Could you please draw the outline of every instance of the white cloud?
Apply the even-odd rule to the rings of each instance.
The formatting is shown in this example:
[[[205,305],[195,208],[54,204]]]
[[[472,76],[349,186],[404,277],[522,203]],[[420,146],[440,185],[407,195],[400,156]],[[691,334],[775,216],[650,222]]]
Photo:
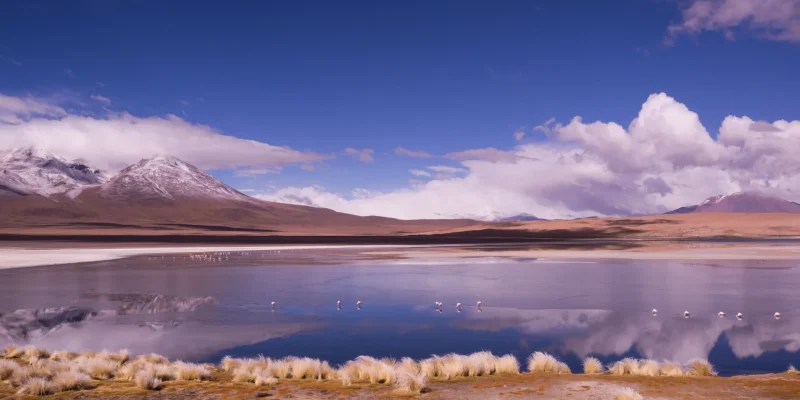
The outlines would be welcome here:
[[[413,169],[408,171],[414,176],[423,177],[430,177],[431,175],[432,174],[424,170],[417,169]]]
[[[719,129],[716,141],[701,122],[698,115],[664,93],[651,95],[642,106],[638,116],[626,127],[614,122],[585,122],[578,116],[565,125],[548,123],[552,141],[520,145],[511,150],[481,149],[452,153],[449,157],[461,160],[462,169],[448,166],[433,166],[426,169],[437,173],[435,179],[406,188],[357,199],[328,192],[321,187],[280,189],[263,195],[273,200],[291,202],[291,196],[301,196],[305,203],[361,215],[380,215],[404,218],[430,218],[460,216],[488,218],[526,213],[543,218],[562,218],[603,215],[654,214],[697,203],[710,196],[744,190],[761,190],[795,201],[800,200],[800,127],[800,121],[759,121],[746,117],[727,116]]]
[[[358,150],[354,148],[346,148],[344,153],[353,157],[353,158],[365,163],[370,163],[374,161],[374,158],[372,154],[374,154],[374,150],[366,148],[361,150]]]
[[[90,98],[97,101],[107,104],[110,104],[111,102],[112,101],[108,98],[100,95],[91,95]]]
[[[183,99],[179,101],[180,104],[185,106],[190,104],[189,101]]]
[[[4,95],[0,93],[0,124],[19,124],[33,117],[45,117],[52,118],[66,116],[66,111],[61,107],[39,101],[30,97],[23,98]]]
[[[114,113],[102,118],[70,114],[60,107],[43,103],[34,99],[13,97],[0,94],[0,148],[34,146],[50,150],[67,158],[83,158],[97,167],[110,170],[122,168],[145,158],[160,154],[172,155],[205,169],[276,168],[289,164],[310,163],[331,157],[311,152],[301,152],[288,148],[226,135],[208,126],[191,123],[173,115],[162,117],[138,117],[125,113]]]
[[[773,40],[795,42],[800,42],[800,0],[693,0],[688,7],[682,10],[682,22],[669,26],[668,31],[671,39],[680,34],[695,34],[705,31],[720,31],[729,39],[734,39],[736,29],[749,30],[759,36]]]
[[[67,77],[71,79],[75,79],[76,77],[75,73],[70,69],[68,68],[66,69],[64,69],[64,73]]]
[[[484,160],[492,162],[514,162],[520,157],[513,152],[500,150],[493,148],[485,148],[483,149],[475,149],[457,152],[449,153],[444,157],[456,160]]]
[[[517,131],[516,131],[513,136],[516,141],[521,141],[525,136],[525,132],[521,130]]]
[[[429,158],[432,156],[428,152],[422,151],[415,151],[406,149],[402,147],[398,147],[394,150],[395,154],[400,155],[406,156],[414,158]]]

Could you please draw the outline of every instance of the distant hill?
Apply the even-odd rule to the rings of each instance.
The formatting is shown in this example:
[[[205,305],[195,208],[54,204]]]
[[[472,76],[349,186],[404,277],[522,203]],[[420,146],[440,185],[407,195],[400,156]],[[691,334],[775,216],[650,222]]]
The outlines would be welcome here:
[[[265,201],[245,195],[190,164],[171,156],[159,156],[143,160],[114,174],[109,174],[91,166],[82,160],[68,160],[50,152],[34,148],[22,148],[11,150],[0,150],[0,227],[12,231],[24,228],[77,232],[91,229],[158,230],[168,234],[173,230],[188,229],[199,231],[247,231],[277,234],[290,232],[312,234],[357,234],[390,235],[448,230],[479,224],[472,220],[420,220],[412,221],[373,216],[365,217],[337,212],[329,209]]]
[[[541,221],[546,219],[539,218],[533,215],[522,213],[524,214],[520,214],[508,217],[500,218],[495,220],[495,222],[518,222],[537,221]]]
[[[683,214],[709,212],[744,213],[800,213],[800,204],[772,196],[757,192],[739,192],[727,195],[720,195],[709,198],[697,205],[687,206],[670,211],[664,214]]]

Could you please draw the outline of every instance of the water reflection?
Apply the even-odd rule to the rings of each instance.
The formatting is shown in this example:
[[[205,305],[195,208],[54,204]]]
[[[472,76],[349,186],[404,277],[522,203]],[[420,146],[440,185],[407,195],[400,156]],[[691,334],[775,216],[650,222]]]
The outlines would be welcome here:
[[[593,354],[605,362],[631,356],[684,362],[693,357],[709,357],[721,373],[781,371],[791,363],[800,365],[800,315],[792,309],[800,300],[800,270],[788,261],[771,261],[766,269],[760,263],[608,260],[560,261],[483,259],[473,265],[471,259],[442,265],[410,265],[400,262],[350,265],[260,265],[251,260],[247,264],[193,265],[126,260],[85,265],[0,271],[0,328],[10,332],[4,341],[29,341],[52,348],[70,350],[127,348],[136,353],[156,351],[170,357],[202,361],[216,361],[224,355],[311,356],[338,363],[363,355],[421,358],[449,352],[468,353],[486,349],[498,354],[512,353],[523,361],[532,351],[543,350],[553,353],[577,371],[582,357]],[[66,323],[33,323],[39,333],[20,335],[18,316],[42,309],[81,308],[90,317]],[[720,310],[728,311],[725,318],[716,317]],[[741,321],[734,317],[738,312],[745,314]],[[689,319],[683,316],[684,309],[691,311]],[[101,293],[132,293],[123,296]],[[781,319],[772,317],[779,310]]]

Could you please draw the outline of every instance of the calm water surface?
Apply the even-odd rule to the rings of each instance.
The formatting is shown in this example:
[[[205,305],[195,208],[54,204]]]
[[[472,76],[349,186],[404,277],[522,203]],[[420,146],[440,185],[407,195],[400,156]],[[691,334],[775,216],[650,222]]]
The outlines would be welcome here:
[[[82,265],[0,270],[0,332],[0,342],[31,343],[70,350],[127,348],[134,352],[157,352],[171,357],[201,361],[218,361],[223,355],[310,356],[338,363],[363,355],[422,358],[434,354],[488,350],[498,354],[512,353],[522,360],[534,351],[544,350],[567,362],[577,372],[582,358],[590,354],[606,362],[632,356],[684,362],[694,357],[708,358],[723,375],[786,370],[789,364],[800,365],[800,269],[795,261],[770,261],[514,260],[495,258],[456,260],[451,265],[437,261],[350,261],[335,254],[306,252],[300,260],[271,252],[237,255],[218,263],[147,257]],[[344,265],[310,265],[334,261],[348,263]],[[435,311],[436,300],[445,303],[442,312]],[[741,322],[732,317],[739,311],[745,315]],[[715,316],[721,310],[729,314],[725,319]],[[457,301],[464,304],[460,313],[454,308]],[[783,315],[779,321],[772,316],[777,310]],[[690,311],[691,318],[683,318],[684,309]],[[483,304],[480,310],[474,305],[479,299]],[[364,302],[360,311],[354,304]]]

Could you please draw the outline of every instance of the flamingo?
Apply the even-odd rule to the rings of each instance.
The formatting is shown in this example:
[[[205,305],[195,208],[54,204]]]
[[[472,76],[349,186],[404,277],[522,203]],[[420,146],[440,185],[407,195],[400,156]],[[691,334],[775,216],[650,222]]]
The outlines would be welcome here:
[[[737,313],[736,317],[738,320],[742,320],[743,319],[743,315],[740,311],[739,313]]]
[[[775,312],[774,314],[774,318],[777,320],[781,318],[781,316],[780,312]]]
[[[357,301],[356,306],[357,304],[357,309],[359,309],[359,311],[362,307],[362,303],[361,301]]]
[[[656,314],[657,316],[658,310],[654,308],[652,311],[652,313],[655,317]]]
[[[726,313],[722,311],[720,311],[719,313],[718,311],[718,315],[721,319],[722,318],[726,316]]]
[[[690,317],[690,313],[688,311],[684,311],[683,315],[685,318],[689,318]]]

